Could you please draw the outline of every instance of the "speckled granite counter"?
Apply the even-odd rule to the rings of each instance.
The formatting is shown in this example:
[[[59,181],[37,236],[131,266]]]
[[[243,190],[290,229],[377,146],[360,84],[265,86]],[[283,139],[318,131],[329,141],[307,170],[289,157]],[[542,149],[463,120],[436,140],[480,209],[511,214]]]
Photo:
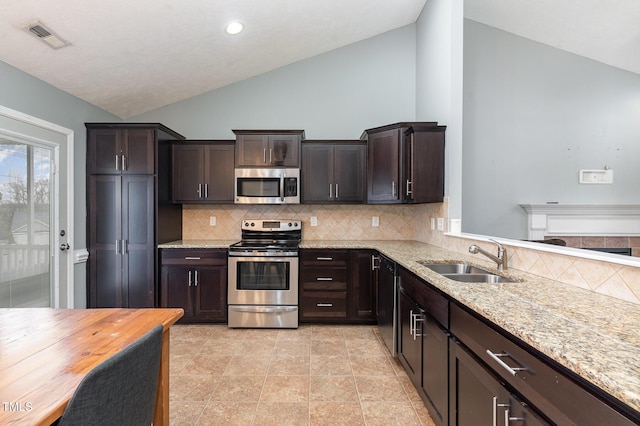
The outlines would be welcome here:
[[[415,241],[302,241],[300,248],[365,248],[376,249],[460,302],[615,397],[640,413],[640,309],[637,305],[516,270],[497,271],[492,262],[485,261],[483,257],[462,254]],[[495,284],[457,282],[446,278],[419,264],[420,260],[435,261],[464,261],[515,279],[520,282]],[[235,241],[180,241],[161,245],[160,248],[213,248],[226,247]]]

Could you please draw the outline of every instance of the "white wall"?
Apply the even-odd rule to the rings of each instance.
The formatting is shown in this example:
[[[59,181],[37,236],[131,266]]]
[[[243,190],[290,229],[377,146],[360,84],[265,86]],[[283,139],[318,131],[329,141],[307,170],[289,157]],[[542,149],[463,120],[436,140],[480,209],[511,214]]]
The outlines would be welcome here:
[[[415,120],[415,25],[408,26],[308,59],[287,66],[262,75],[185,100],[129,119],[133,122],[160,122],[191,139],[235,138],[230,129],[304,129],[309,139],[357,139],[365,129],[401,121]]]
[[[465,232],[519,239],[526,239],[527,219],[525,213],[517,204],[550,202],[571,203],[639,203],[638,184],[640,180],[640,76],[469,20],[464,21],[464,82],[463,219],[462,227]],[[614,183],[610,185],[590,185],[578,184],[579,169],[603,169],[606,165],[614,170]]]
[[[460,219],[461,215],[462,179],[461,171],[462,139],[462,84],[463,0],[428,0],[417,22],[416,101],[416,118],[420,121],[436,121],[447,126],[446,137],[445,193],[449,198],[449,217]]]
[[[74,131],[74,162],[73,166],[75,170],[74,189],[74,241],[70,242],[74,251],[86,247],[86,192],[85,188],[86,136],[85,122],[120,122],[119,118],[27,74],[5,63],[0,60],[0,105],[70,129]],[[76,307],[84,307],[86,303],[86,264],[77,264],[74,271],[75,291],[74,298]]]

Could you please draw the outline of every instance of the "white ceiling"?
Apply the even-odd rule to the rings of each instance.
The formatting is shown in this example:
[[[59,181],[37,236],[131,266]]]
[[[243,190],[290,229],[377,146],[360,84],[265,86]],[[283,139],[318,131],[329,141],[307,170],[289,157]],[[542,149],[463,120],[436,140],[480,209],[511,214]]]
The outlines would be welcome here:
[[[125,119],[164,106],[415,22],[427,0],[185,0],[181,2],[174,0],[0,0],[0,60]],[[640,74],[640,0],[465,0],[465,15],[471,19]],[[53,51],[20,28],[37,18],[72,45]],[[223,26],[232,19],[245,23],[245,31],[235,36],[225,35]]]

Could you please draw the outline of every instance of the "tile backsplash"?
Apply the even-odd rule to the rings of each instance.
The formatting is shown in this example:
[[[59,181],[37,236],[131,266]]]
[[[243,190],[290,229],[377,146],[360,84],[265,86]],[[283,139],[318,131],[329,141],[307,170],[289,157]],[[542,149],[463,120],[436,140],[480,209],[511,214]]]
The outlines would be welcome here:
[[[448,204],[446,198],[444,203],[411,205],[228,205],[183,205],[183,240],[211,239],[240,240],[240,222],[245,219],[284,218],[303,221],[303,238],[309,240],[416,240],[467,254],[469,245],[475,243],[492,250],[488,243],[444,234],[448,231]],[[586,259],[575,256],[557,254],[520,247],[509,247],[509,267],[635,303],[640,305],[640,268]],[[444,227],[443,231],[431,230],[431,219],[443,218]],[[379,227],[372,227],[372,217],[379,217]],[[317,217],[317,226],[312,227],[310,221],[312,216]],[[216,218],[216,226],[210,226],[212,216]]]

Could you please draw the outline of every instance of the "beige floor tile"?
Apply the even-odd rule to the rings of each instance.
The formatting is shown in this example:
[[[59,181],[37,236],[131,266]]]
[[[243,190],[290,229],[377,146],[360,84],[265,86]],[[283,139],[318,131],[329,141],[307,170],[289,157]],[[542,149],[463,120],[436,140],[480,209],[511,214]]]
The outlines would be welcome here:
[[[278,340],[311,340],[312,330],[312,326],[305,326],[303,325],[296,329],[282,329],[278,331]]]
[[[233,356],[213,356],[200,354],[191,358],[182,370],[181,374],[200,374],[202,375],[207,374],[219,376],[223,374],[227,368]]]
[[[316,355],[312,354],[310,358],[310,373],[312,376],[317,375],[331,376],[332,375],[353,375],[348,355]]]
[[[355,376],[356,384],[360,400],[370,402],[374,401],[389,402],[410,402],[400,382],[396,376]]]
[[[436,426],[436,424],[433,420],[423,402],[421,401],[412,401],[412,404],[415,411],[423,426]]]
[[[309,409],[310,425],[315,426],[352,426],[365,425],[363,416],[359,402],[311,402]]]
[[[310,359],[309,355],[282,355],[274,354],[269,365],[268,375],[287,376],[294,376],[296,375],[309,376],[310,366]]]
[[[186,355],[195,355],[199,353],[203,346],[206,341],[205,339],[187,339],[189,340],[172,339],[170,343],[170,353],[175,356]]]
[[[170,426],[180,426],[195,425],[203,410],[206,404],[206,401],[188,401],[170,400]]]
[[[340,326],[322,325],[317,326],[313,326],[311,336],[312,340],[344,340],[344,335]]]
[[[222,401],[211,401],[205,407],[197,422],[197,426],[214,425],[245,425],[249,426],[253,424],[254,419],[257,406],[257,402],[244,402]]]
[[[342,329],[343,335],[345,339],[377,339],[377,334],[374,327],[370,326],[343,326]]]
[[[373,339],[354,339],[352,340],[347,340],[345,342],[349,355],[368,356],[386,356],[387,354],[386,350],[381,346],[377,340]]]
[[[374,376],[394,376],[397,374],[386,356],[350,356],[351,367],[354,375],[359,376],[365,376],[369,375]]]
[[[215,390],[211,395],[211,401],[234,401],[255,402],[259,401],[260,395],[262,391],[265,379],[265,376],[219,376],[218,385]]]
[[[214,333],[214,329],[207,325],[177,325],[170,328],[170,335],[172,339],[181,340],[206,339],[211,337]]]
[[[262,391],[260,398],[260,402],[301,402],[308,401],[309,397],[309,376],[267,376]]]
[[[263,356],[268,357],[272,355],[273,353],[276,341],[275,339],[256,340],[250,339],[245,339],[241,343],[238,349],[238,354],[250,354],[258,357]]]
[[[203,375],[179,375],[170,378],[170,398],[176,400],[201,401],[207,401],[214,391],[220,378],[219,376]]]
[[[228,339],[216,338],[211,338],[204,342],[200,351],[201,354],[222,356],[223,355],[241,355],[241,349],[243,346],[243,341],[241,340]]]
[[[309,400],[314,401],[350,402],[356,402],[359,400],[353,376],[311,376],[310,383]]]
[[[347,355],[346,345],[343,339],[341,340],[312,340],[311,345],[311,355]]]
[[[420,426],[421,422],[412,406],[409,402],[361,402],[363,415],[367,426],[378,426],[399,425],[406,426],[415,425]]]
[[[260,402],[256,411],[256,415],[254,425],[267,426],[301,426],[309,424],[309,406],[308,402]]]
[[[256,356],[236,355],[231,360],[224,374],[225,375],[239,376],[244,375],[253,376],[262,375],[266,375],[270,364],[271,356],[269,355]]]
[[[275,356],[287,355],[306,356],[308,357],[310,353],[311,341],[297,340],[278,340],[275,344],[273,352]]]

